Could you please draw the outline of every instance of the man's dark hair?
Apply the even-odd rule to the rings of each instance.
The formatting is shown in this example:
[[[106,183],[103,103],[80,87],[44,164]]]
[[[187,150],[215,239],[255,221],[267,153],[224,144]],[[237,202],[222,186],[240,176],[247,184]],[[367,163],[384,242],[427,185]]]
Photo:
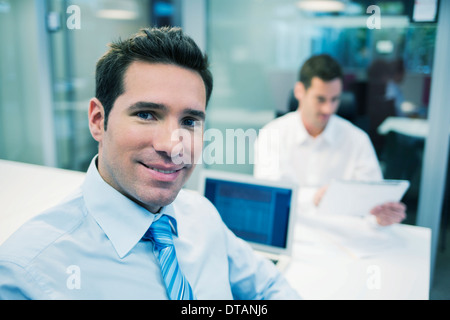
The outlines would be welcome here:
[[[324,54],[313,56],[306,61],[303,65],[300,71],[299,77],[299,81],[302,82],[306,90],[311,86],[311,82],[314,77],[318,77],[323,81],[329,81],[333,80],[337,78],[343,80],[343,73],[341,68],[338,62],[333,58],[330,55]]]
[[[198,72],[202,78],[206,91],[206,106],[212,93],[213,83],[213,79],[210,71],[207,55],[203,54],[194,41],[188,36],[182,32],[181,28],[173,27],[164,27],[160,28],[148,28],[142,29],[136,34],[125,40],[120,40],[109,44],[110,48],[98,61],[96,67],[96,96],[102,104],[105,110],[104,127],[106,131],[108,116],[118,96],[124,93],[124,76],[129,66],[132,62],[139,61],[177,65]]]

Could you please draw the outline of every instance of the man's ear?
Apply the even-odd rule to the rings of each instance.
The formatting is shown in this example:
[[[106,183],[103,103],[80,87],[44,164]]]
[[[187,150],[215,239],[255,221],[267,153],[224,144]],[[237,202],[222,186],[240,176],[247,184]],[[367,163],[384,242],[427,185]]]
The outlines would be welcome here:
[[[96,98],[92,98],[90,101],[88,114],[89,122],[89,128],[92,136],[95,140],[99,142],[102,140],[104,129],[104,121],[105,117],[104,108],[101,102]]]
[[[300,102],[303,97],[304,97],[306,90],[304,84],[302,82],[298,81],[299,82],[296,82],[294,89],[294,95],[296,99]]]

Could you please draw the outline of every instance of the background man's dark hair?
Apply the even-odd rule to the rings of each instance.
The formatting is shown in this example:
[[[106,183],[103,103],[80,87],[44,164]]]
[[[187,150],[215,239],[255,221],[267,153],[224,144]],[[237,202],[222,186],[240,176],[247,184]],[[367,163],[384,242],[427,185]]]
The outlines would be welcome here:
[[[110,48],[99,60],[96,67],[96,97],[102,104],[105,110],[104,127],[106,131],[107,125],[108,115],[116,100],[124,91],[124,76],[127,69],[132,62],[141,61],[152,63],[162,63],[175,65],[193,70],[199,73],[203,80],[206,91],[206,105],[211,95],[213,86],[213,79],[210,71],[207,55],[203,54],[194,41],[188,36],[184,34],[180,28],[175,28],[163,27],[161,28],[141,29],[138,33],[127,39],[111,43]]]
[[[335,59],[330,56],[326,54],[319,55],[313,56],[306,61],[303,65],[300,71],[299,77],[299,81],[302,82],[306,89],[310,88],[313,77],[317,77],[326,82],[333,80],[337,78],[343,80],[343,73],[341,68],[339,64]]]

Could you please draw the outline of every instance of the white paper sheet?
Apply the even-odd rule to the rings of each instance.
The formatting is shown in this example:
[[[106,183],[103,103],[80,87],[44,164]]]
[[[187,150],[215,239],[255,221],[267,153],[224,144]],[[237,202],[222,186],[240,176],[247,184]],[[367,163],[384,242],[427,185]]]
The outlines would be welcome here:
[[[388,202],[399,202],[409,187],[409,182],[405,180],[386,180],[374,182],[348,181],[338,180],[333,180],[330,184],[321,201],[318,208],[318,214],[324,214],[362,216],[369,214],[370,210],[376,206]]]

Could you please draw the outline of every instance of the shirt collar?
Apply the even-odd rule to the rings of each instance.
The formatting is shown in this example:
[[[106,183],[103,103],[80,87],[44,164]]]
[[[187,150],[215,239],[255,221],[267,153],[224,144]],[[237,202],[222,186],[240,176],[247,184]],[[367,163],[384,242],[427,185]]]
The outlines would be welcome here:
[[[330,118],[324,130],[321,135],[322,135],[324,140],[328,142],[329,144],[333,144],[335,142],[338,132],[336,132],[336,124],[335,126],[336,119],[336,115],[333,114]]]
[[[171,217],[172,229],[177,236],[177,230],[175,213],[172,204],[162,208],[159,214],[153,214],[122,194],[103,180],[98,171],[96,165],[97,155],[92,161],[87,172],[85,180],[82,187],[83,194],[87,209],[112,243],[119,257],[122,258],[139,242],[154,220],[165,214]]]
[[[311,137],[307,131],[303,123],[302,119],[301,112],[295,113],[295,117],[296,129],[292,131],[296,133],[296,139],[299,144],[301,144],[305,142],[309,139],[311,139]]]
[[[169,218],[169,222],[171,226],[172,231],[175,236],[178,236],[177,221],[175,217],[175,211],[172,204],[169,204],[169,205],[162,208],[153,221],[155,221],[161,217],[163,215],[167,215]]]

